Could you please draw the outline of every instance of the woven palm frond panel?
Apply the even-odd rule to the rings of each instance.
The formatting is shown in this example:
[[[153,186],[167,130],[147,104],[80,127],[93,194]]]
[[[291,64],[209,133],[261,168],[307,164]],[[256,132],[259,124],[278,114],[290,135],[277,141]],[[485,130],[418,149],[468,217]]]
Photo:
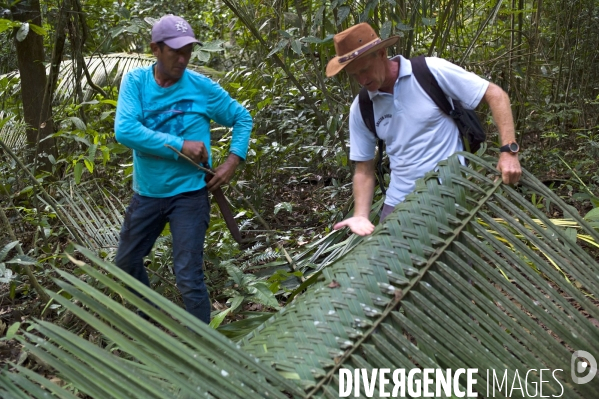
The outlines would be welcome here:
[[[517,189],[502,185],[493,164],[466,153],[470,167],[461,166],[456,155],[440,164],[438,170],[418,182],[416,189],[375,231],[347,255],[325,269],[316,283],[243,341],[242,348],[294,380],[304,388],[307,397],[339,397],[339,369],[365,369],[370,373],[373,368],[439,368],[443,369],[478,368],[476,391],[483,397],[488,397],[493,375],[506,376],[509,386],[520,383],[521,389],[495,391],[493,397],[530,397],[541,377],[544,381],[543,395],[569,398],[591,398],[599,391],[599,377],[584,385],[574,384],[571,377],[571,357],[576,349],[599,355],[599,329],[594,325],[599,319],[596,297],[599,292],[599,266],[596,262],[598,235],[575,211],[526,171]],[[560,227],[529,201],[533,193],[568,222],[570,227]],[[551,369],[555,378],[548,372],[539,376],[540,369]]]

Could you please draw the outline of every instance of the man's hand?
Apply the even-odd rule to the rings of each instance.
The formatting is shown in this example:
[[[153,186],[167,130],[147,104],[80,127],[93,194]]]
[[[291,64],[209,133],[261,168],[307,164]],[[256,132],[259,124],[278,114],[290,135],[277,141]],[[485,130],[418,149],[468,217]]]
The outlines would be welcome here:
[[[225,162],[215,169],[215,174],[208,180],[207,185],[208,190],[212,192],[221,186],[221,185],[229,183],[235,172],[235,171],[241,160],[241,158],[234,154],[230,154]]]
[[[202,164],[208,161],[208,155],[207,150],[203,142],[199,141],[185,140],[182,148],[181,152],[188,157],[198,164]]]
[[[522,172],[520,164],[518,158],[517,154],[505,153],[500,153],[499,159],[497,165],[497,169],[501,174],[503,183],[508,184],[516,184],[520,179]]]
[[[334,225],[333,229],[338,230],[344,227],[349,227],[352,232],[356,234],[361,236],[365,236],[370,234],[374,231],[375,227],[368,218],[361,216],[356,216],[344,220]]]

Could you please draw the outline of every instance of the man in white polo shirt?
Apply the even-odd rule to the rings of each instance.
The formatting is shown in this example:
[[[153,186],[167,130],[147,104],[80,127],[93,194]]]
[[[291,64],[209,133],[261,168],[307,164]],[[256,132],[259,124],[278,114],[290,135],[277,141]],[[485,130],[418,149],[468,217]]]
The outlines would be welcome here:
[[[411,62],[400,55],[388,60],[385,48],[397,42],[397,36],[382,41],[367,23],[360,23],[334,36],[336,56],[328,63],[326,73],[329,78],[343,69],[362,86],[366,88],[372,101],[377,135],[385,141],[391,169],[391,179],[381,217],[381,221],[415,188],[415,181],[433,169],[438,162],[463,149],[458,129],[454,121],[442,111],[422,88],[413,74]],[[441,58],[427,57],[426,63],[442,90],[448,97],[459,100],[465,109],[474,109],[482,100],[488,104],[497,127],[502,147],[497,167],[505,184],[516,184],[520,179],[521,169],[517,153],[518,147],[515,141],[515,131],[508,95],[499,87]],[[351,105],[349,118],[350,138],[350,159],[356,162],[353,184],[355,207],[354,216],[334,225],[335,230],[348,226],[355,234],[366,235],[373,233],[374,225],[368,220],[375,187],[375,174],[374,155],[376,143],[375,136],[368,129],[361,115],[358,96]]]

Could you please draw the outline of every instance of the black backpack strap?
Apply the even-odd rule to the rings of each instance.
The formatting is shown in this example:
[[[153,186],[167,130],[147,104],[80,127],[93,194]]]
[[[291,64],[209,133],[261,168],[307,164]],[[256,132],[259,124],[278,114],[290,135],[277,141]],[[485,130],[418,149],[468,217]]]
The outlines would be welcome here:
[[[373,134],[377,140],[378,152],[378,158],[376,166],[376,170],[382,193],[385,195],[386,193],[384,178],[384,172],[382,164],[384,145],[383,140],[379,138],[376,132],[376,128],[374,114],[373,103],[368,93],[367,89],[363,87],[360,91],[358,97],[360,110],[362,118],[366,126]]]
[[[434,76],[428,67],[424,56],[418,56],[410,59],[412,67],[412,72],[423,89],[441,110],[447,115],[452,116],[453,108],[447,98]]]
[[[362,118],[366,126],[374,135],[378,140],[378,134],[377,136],[374,116],[373,103],[368,93],[367,89],[363,87],[359,93],[359,105]]]
[[[439,85],[436,79],[428,67],[424,56],[421,55],[410,59],[412,67],[412,72],[423,89],[428,95],[443,112],[454,119],[458,127],[459,135],[466,150],[470,152],[471,150],[471,145],[468,139],[468,137],[463,134],[458,120],[463,112],[459,111],[463,109],[459,103],[454,108],[447,98],[444,92]],[[475,114],[474,113],[474,118],[478,121]],[[482,133],[482,125],[480,129]],[[474,151],[479,148],[477,146]]]

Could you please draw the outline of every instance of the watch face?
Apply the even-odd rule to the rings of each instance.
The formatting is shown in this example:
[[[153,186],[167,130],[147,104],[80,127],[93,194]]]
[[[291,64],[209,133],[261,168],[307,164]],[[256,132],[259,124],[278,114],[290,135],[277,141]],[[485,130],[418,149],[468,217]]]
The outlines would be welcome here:
[[[515,142],[513,142],[509,144],[509,150],[513,153],[515,153],[519,151],[519,145]]]

